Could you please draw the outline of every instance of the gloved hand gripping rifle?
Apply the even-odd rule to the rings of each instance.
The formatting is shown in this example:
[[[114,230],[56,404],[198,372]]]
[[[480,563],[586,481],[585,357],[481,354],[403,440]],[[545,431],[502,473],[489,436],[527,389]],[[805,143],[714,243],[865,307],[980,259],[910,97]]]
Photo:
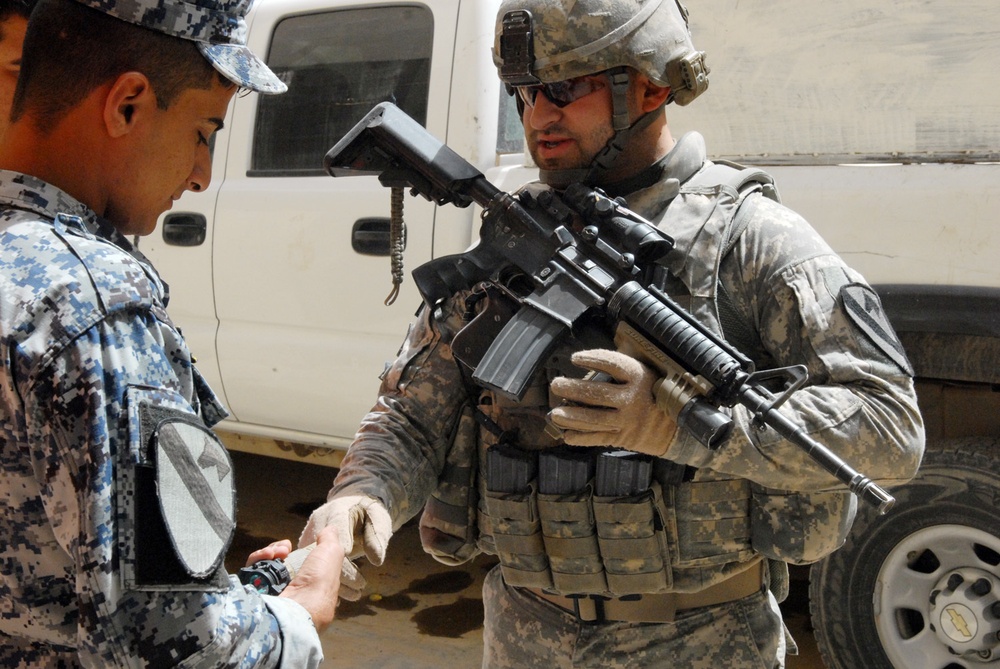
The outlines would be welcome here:
[[[461,289],[468,288],[512,264],[532,278],[533,288],[475,366],[473,378],[477,383],[513,398],[522,398],[529,381],[555,345],[585,313],[600,309],[617,327],[616,341],[622,349],[656,367],[665,375],[680,427],[691,431],[704,445],[715,449],[729,434],[732,419],[718,407],[746,406],[760,430],[768,426],[799,447],[856,494],[885,513],[895,501],[885,490],[857,471],[777,410],[807,380],[804,365],[755,373],[751,361],[692,317],[661,291],[641,285],[642,269],[672,250],[674,240],[615,200],[578,183],[559,194],[552,191],[515,196],[497,189],[480,172],[391,103],[381,103],[371,111],[326,154],[325,167],[332,177],[374,173],[385,187],[407,187],[436,203],[465,207],[474,202],[483,208],[479,245],[464,253],[440,258],[414,269],[413,277],[426,303],[432,306]],[[776,397],[763,383],[775,379],[785,379],[785,389]]]

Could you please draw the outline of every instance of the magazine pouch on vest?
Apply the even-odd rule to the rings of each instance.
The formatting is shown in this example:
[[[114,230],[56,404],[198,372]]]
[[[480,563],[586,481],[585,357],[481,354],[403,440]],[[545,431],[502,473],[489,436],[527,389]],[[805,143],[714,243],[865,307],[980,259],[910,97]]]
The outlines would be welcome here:
[[[494,550],[500,561],[504,579],[509,585],[552,589],[553,577],[542,534],[537,487],[538,456],[536,451],[525,450],[501,441],[488,447],[485,452],[485,509],[485,521],[494,543]]]
[[[628,451],[562,447],[543,450],[522,450],[505,443],[487,449],[485,511],[505,581],[510,585],[545,589],[562,594],[590,594],[621,597],[634,594],[697,590],[725,579],[753,557],[749,529],[749,483],[744,480],[682,480],[686,467]]]

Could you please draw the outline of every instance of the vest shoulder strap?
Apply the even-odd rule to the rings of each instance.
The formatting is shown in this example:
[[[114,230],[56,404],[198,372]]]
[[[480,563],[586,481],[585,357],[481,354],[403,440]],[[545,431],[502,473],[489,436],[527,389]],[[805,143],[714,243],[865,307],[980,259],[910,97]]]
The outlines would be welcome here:
[[[740,194],[741,198],[752,192],[759,191],[765,196],[776,201],[780,202],[780,198],[772,176],[764,170],[757,167],[749,167],[727,160],[719,159],[714,161],[708,161],[707,165],[700,170],[684,183],[684,187],[727,185],[733,188]]]
[[[736,212],[727,230],[721,253],[720,262],[729,255],[752,218],[761,196],[780,202],[780,198],[772,176],[760,168],[744,166],[730,161],[718,160],[709,162],[705,167],[685,182],[684,187],[714,187],[720,185],[731,186],[738,194]],[[757,334],[751,330],[743,316],[739,313],[727,288],[719,282],[716,302],[724,337],[745,352],[757,341]]]
[[[684,187],[712,186],[723,185],[729,186],[738,192],[737,210],[732,223],[729,227],[726,241],[723,247],[723,258],[730,252],[752,217],[757,205],[757,198],[750,196],[756,193],[780,203],[780,198],[772,176],[761,168],[745,166],[731,161],[720,159],[709,163],[685,183]]]

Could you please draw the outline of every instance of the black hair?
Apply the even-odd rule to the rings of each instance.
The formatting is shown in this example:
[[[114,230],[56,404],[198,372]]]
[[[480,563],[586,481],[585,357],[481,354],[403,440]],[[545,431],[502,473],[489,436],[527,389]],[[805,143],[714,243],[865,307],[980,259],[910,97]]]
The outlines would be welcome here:
[[[4,21],[15,14],[27,19],[30,15],[35,5],[37,0],[0,0],[0,21]],[[0,34],[0,39],[2,39],[2,34]]]
[[[148,78],[160,109],[167,109],[182,91],[193,88],[209,89],[214,80],[230,83],[216,72],[193,42],[123,21],[72,0],[38,0],[25,36],[20,73],[12,107],[11,120],[16,122],[29,110],[40,131],[49,132],[72,109],[96,88],[128,71],[139,71]]]

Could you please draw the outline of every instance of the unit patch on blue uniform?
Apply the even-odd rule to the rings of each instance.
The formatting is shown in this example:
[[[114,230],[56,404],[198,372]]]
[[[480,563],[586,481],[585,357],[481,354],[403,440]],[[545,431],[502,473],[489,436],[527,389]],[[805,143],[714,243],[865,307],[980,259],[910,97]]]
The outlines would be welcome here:
[[[208,428],[176,403],[174,393],[166,389],[130,387],[126,393],[131,437],[128,451],[119,463],[118,484],[122,572],[126,588],[141,590],[193,590],[224,591],[229,585],[222,563],[235,531],[236,498],[232,463],[223,445]]]
[[[227,452],[215,435],[206,428],[192,423],[189,418],[161,420],[154,433],[157,481],[161,511],[177,555],[190,575],[195,578],[205,578],[217,569],[233,536],[235,517],[235,494],[231,463]]]
[[[878,296],[867,286],[856,284],[849,284],[842,287],[840,293],[846,311],[854,324],[865,333],[869,340],[903,370],[913,377],[914,371],[894,330],[883,310]]]

